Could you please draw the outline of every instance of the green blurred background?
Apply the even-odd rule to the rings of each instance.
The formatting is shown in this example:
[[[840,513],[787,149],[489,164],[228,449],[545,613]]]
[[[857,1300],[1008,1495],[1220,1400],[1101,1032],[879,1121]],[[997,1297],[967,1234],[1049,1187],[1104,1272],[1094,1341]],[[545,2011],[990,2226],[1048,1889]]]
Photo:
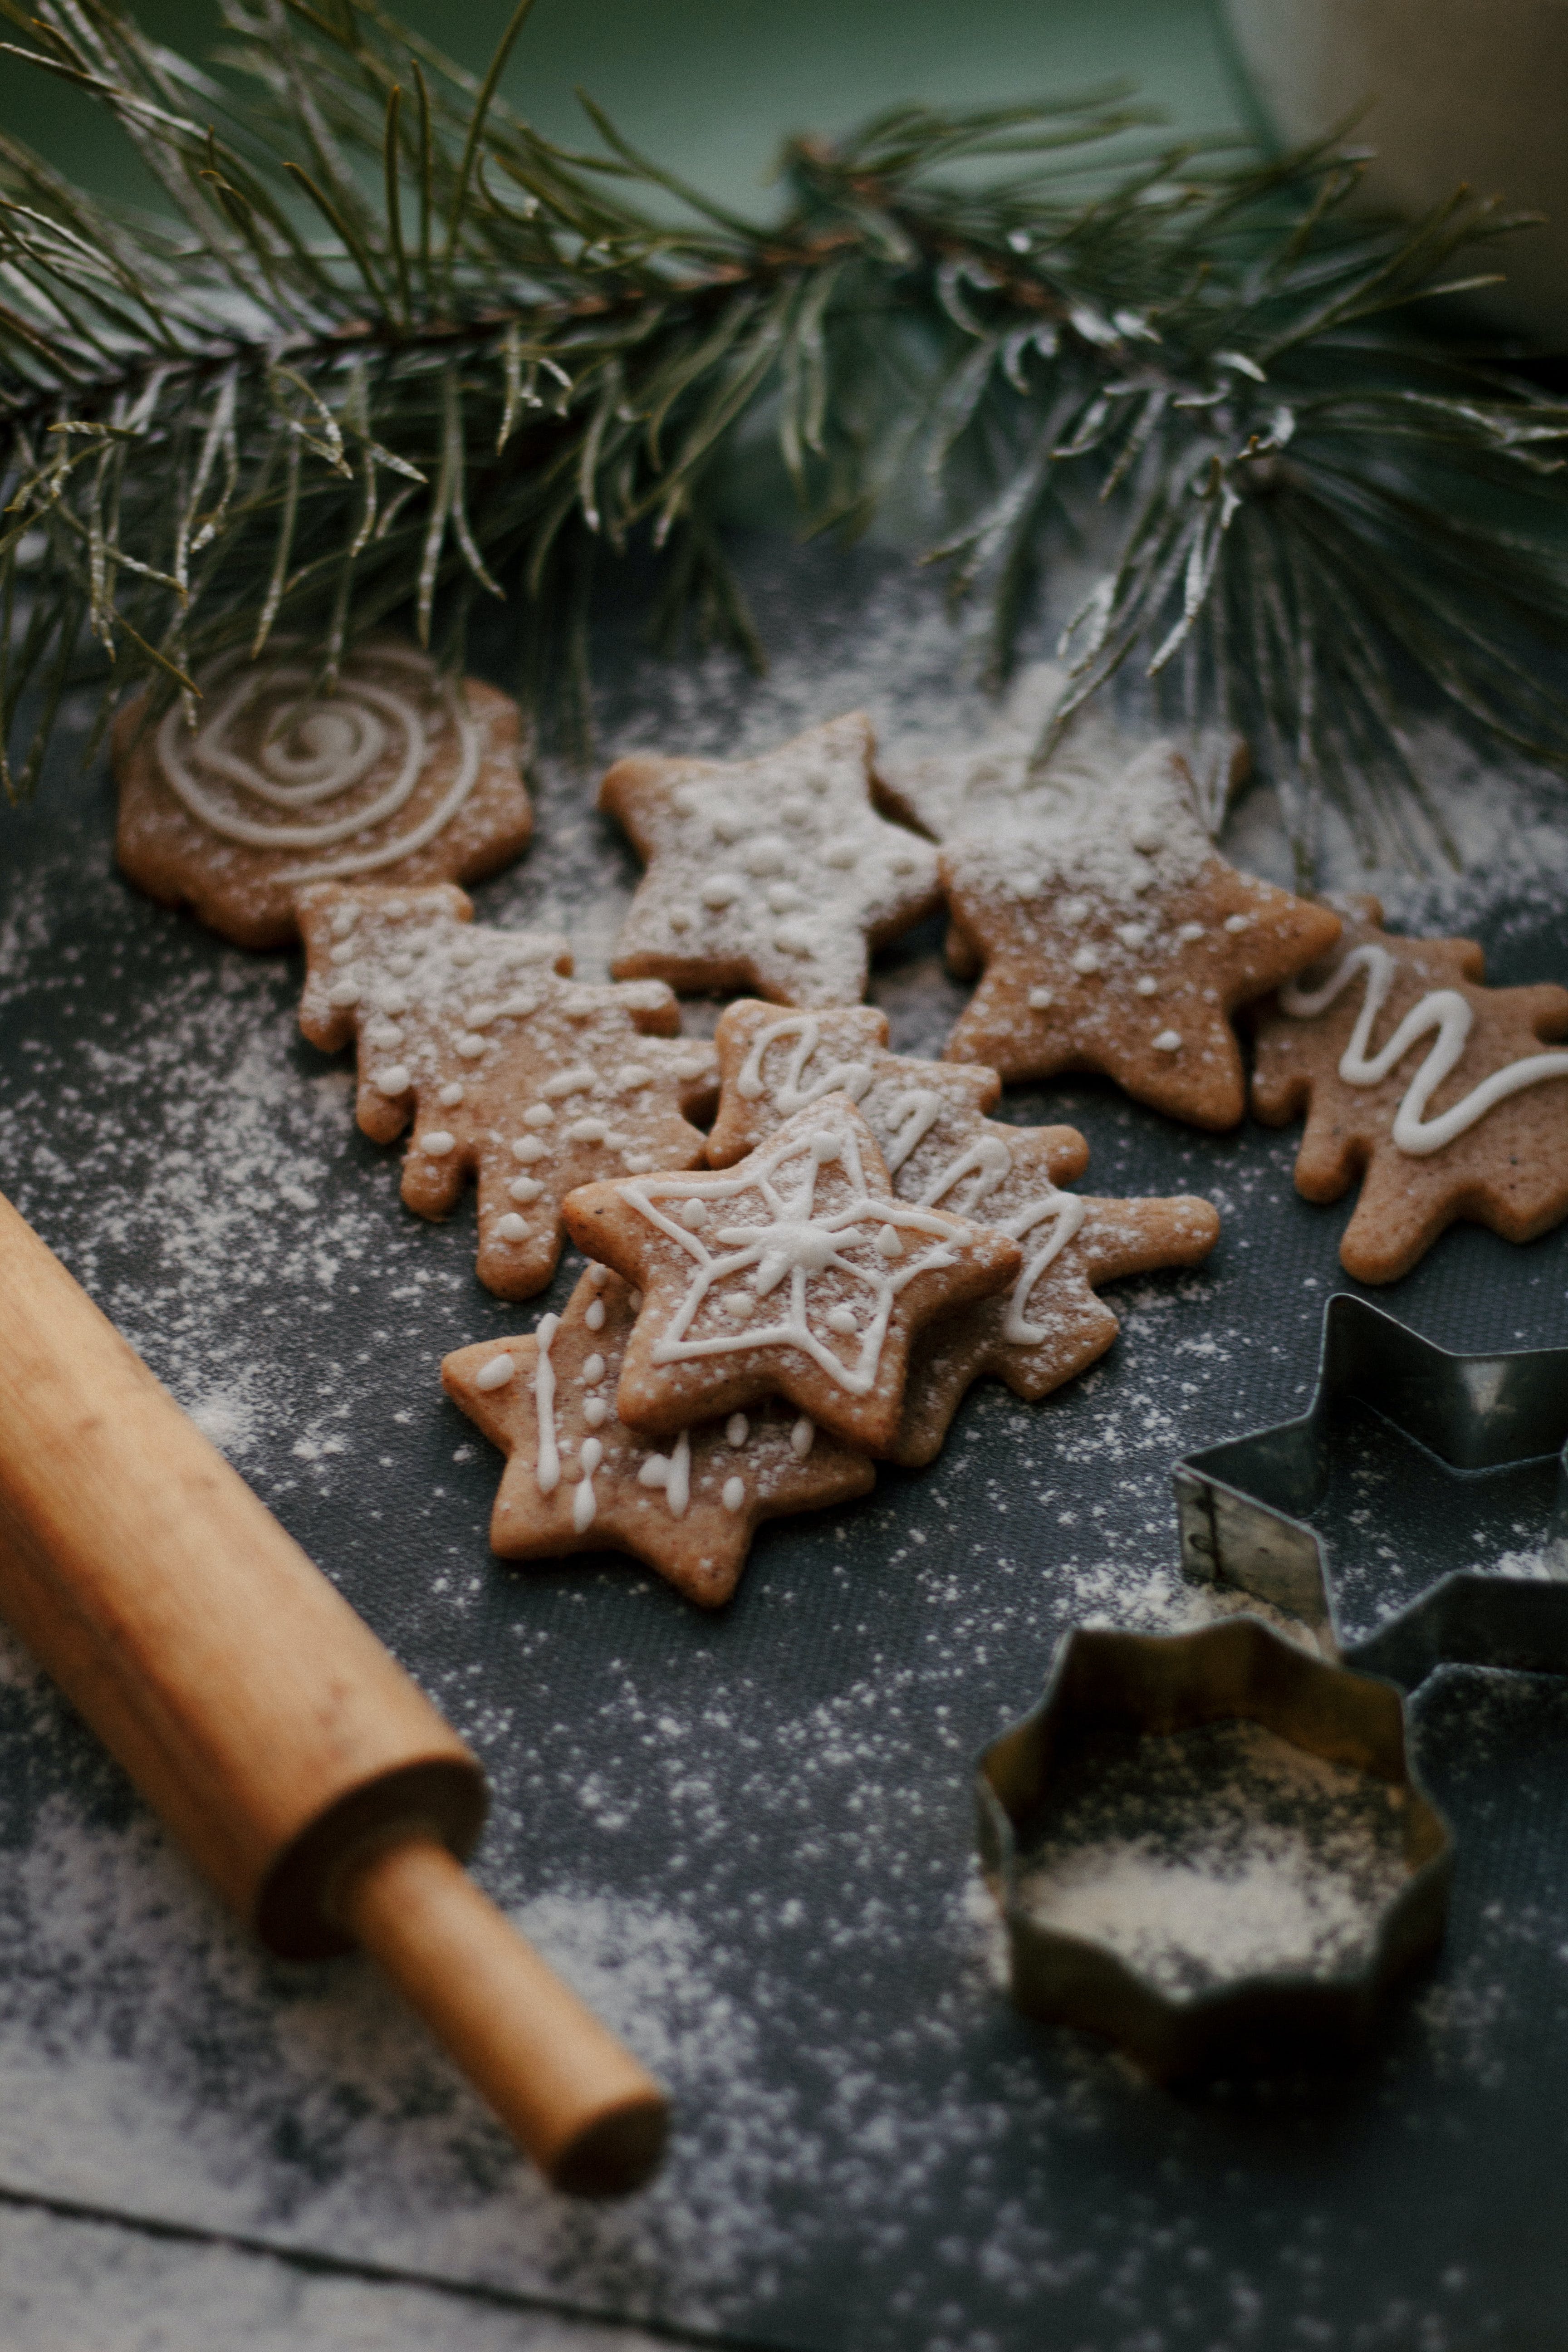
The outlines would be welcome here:
[[[882,104],[911,98],[940,104],[994,101],[1076,89],[1125,77],[1183,132],[1235,128],[1246,106],[1208,0],[993,0],[967,8],[944,0],[537,0],[503,84],[508,97],[549,136],[588,143],[573,87],[584,85],[633,140],[738,209],[767,212],[766,173],[782,138],[798,130],[834,133]],[[102,193],[136,199],[151,194],[127,143],[85,98],[48,75],[5,58],[0,60],[0,124]],[[464,64],[482,67],[510,14],[511,0],[409,0],[398,14]],[[195,57],[208,56],[221,37],[212,0],[132,0],[132,11],[153,34]]]

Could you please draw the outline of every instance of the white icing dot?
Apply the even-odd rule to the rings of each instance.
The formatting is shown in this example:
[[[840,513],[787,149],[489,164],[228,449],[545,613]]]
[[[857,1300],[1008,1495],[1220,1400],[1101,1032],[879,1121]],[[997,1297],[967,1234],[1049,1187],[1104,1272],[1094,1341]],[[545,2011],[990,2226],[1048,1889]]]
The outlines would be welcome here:
[[[426,1134],[421,1140],[421,1149],[428,1157],[438,1158],[448,1156],[456,1148],[455,1138],[446,1129],[437,1129]]]
[[[1045,1011],[1050,1008],[1056,1001],[1051,989],[1037,986],[1030,989],[1027,997],[1028,1009],[1037,1011]]]
[[[1251,927],[1252,917],[1237,912],[1226,919],[1224,929],[1230,934],[1237,935],[1244,932]]]
[[[798,825],[809,823],[811,812],[808,803],[797,796],[790,794],[778,803],[780,818],[788,824]]]
[[[781,950],[801,957],[809,957],[815,953],[815,933],[812,924],[804,918],[795,918],[779,923],[774,934],[774,943]]]
[[[333,914],[331,926],[332,936],[340,940],[347,936],[354,928],[357,921],[357,909],[352,905],[338,906]]]
[[[487,1392],[491,1391],[504,1385],[513,1378],[516,1370],[516,1360],[510,1353],[502,1352],[488,1360],[474,1378],[477,1390]]]
[[[524,1205],[530,1204],[541,1196],[543,1187],[538,1180],[524,1176],[521,1176],[511,1180],[507,1186],[508,1196],[515,1202]]]
[[[625,1163],[628,1171],[635,1174],[649,1172],[654,1169],[656,1163],[653,1156],[646,1151],[627,1152],[625,1156]]]
[[[387,899],[384,904],[384,911],[390,918],[396,919],[405,917],[409,911],[407,900],[399,896]]]
[[[527,1164],[535,1163],[548,1156],[548,1148],[539,1138],[529,1136],[514,1139],[510,1147],[512,1155],[519,1161]]]
[[[1155,1035],[1152,1041],[1153,1048],[1163,1053],[1173,1054],[1180,1049],[1182,1043],[1181,1035],[1173,1030],[1168,1028]]]
[[[602,1465],[604,1457],[604,1446],[602,1441],[595,1436],[589,1436],[583,1441],[579,1453],[579,1459],[584,1475],[590,1475]]]
[[[605,1309],[603,1298],[596,1297],[591,1300],[584,1312],[584,1324],[589,1330],[596,1332],[603,1328],[605,1318]]]
[[[744,1481],[738,1475],[731,1475],[724,1484],[721,1494],[722,1506],[732,1514],[742,1509],[745,1497]]]
[[[438,1089],[437,1099],[440,1105],[449,1108],[460,1106],[465,1100],[465,1089],[461,1083],[453,1081],[444,1085]]]
[[[683,1056],[672,1064],[673,1072],[677,1078],[685,1081],[690,1081],[709,1075],[711,1065],[708,1055],[700,1054]]]
[[[366,1042],[375,1047],[384,1049],[398,1046],[403,1041],[402,1031],[395,1023],[384,1019],[379,1019],[367,1024],[364,1034]]]
[[[573,1521],[575,1533],[584,1533],[592,1525],[596,1515],[596,1497],[590,1477],[584,1476],[574,1491],[573,1507]],[[589,1444],[597,1444],[593,1440],[588,1440]]]
[[[639,1485],[651,1489],[660,1489],[668,1486],[670,1466],[668,1457],[655,1453],[645,1458],[638,1469],[637,1477]]]
[[[1177,936],[1182,942],[1191,944],[1205,937],[1204,926],[1195,922],[1189,922],[1180,927]]]
[[[544,1103],[535,1103],[523,1115],[523,1124],[539,1129],[554,1124],[554,1113],[549,1105]]]
[[[903,1243],[896,1228],[889,1223],[883,1225],[879,1231],[875,1238],[875,1246],[879,1255],[886,1259],[892,1260],[901,1256],[903,1250]]]
[[[459,1056],[472,1061],[481,1056],[486,1051],[486,1042],[482,1037],[468,1034],[458,1035],[455,1042],[456,1050]]]
[[[486,1002],[475,1004],[467,1011],[465,1017],[466,1025],[472,1030],[480,1030],[489,1025],[497,1016],[498,1007],[493,1003]]]
[[[396,987],[383,990],[379,998],[379,1010],[389,1016],[400,1016],[407,1012],[409,1000],[405,991]]]
[[[1134,848],[1146,855],[1152,855],[1163,845],[1166,835],[1162,826],[1152,819],[1143,818],[1133,824],[1130,837]]]
[[[530,1229],[525,1220],[514,1212],[508,1212],[498,1220],[493,1229],[494,1236],[508,1243],[514,1243],[525,1240],[528,1236]]]
[[[810,1150],[813,1160],[821,1165],[838,1160],[841,1153],[841,1139],[829,1129],[816,1131],[811,1139]]]
[[[468,968],[478,960],[479,950],[470,941],[463,940],[453,945],[449,952],[451,963],[460,968]]]
[[[703,904],[712,911],[721,911],[727,908],[741,895],[742,887],[735,877],[721,873],[708,876],[700,884],[699,895]]]
[[[588,1265],[585,1270],[587,1280],[591,1288],[595,1291],[602,1290],[608,1279],[609,1269],[601,1264],[595,1262]]]
[[[688,1231],[699,1231],[708,1223],[710,1213],[707,1202],[700,1199],[691,1199],[685,1203],[679,1213],[679,1222]]]
[[[826,1318],[828,1329],[840,1336],[853,1336],[858,1328],[854,1313],[846,1306],[839,1305],[831,1309]]]
[[[584,1118],[573,1122],[566,1130],[568,1139],[578,1143],[603,1144],[608,1139],[609,1130],[605,1120],[595,1118]]]
[[[558,1101],[571,1096],[591,1091],[595,1084],[595,1073],[589,1065],[581,1064],[557,1073],[542,1084],[539,1090],[542,1099],[552,1102]]]
[[[710,820],[712,835],[721,843],[732,844],[742,837],[746,829],[744,821],[732,812],[721,811]]]
[[[359,985],[353,978],[344,977],[333,982],[327,992],[329,1003],[337,1007],[349,1007],[359,1002],[362,992]]]
[[[775,836],[763,835],[747,845],[743,861],[749,872],[754,877],[763,877],[785,871],[789,861],[789,853],[785,845]]]
[[[677,786],[670,795],[671,807],[680,815],[689,816],[696,813],[699,806],[699,796],[689,783]]]
[[[1135,922],[1128,922],[1119,927],[1117,936],[1122,945],[1131,950],[1136,951],[1147,945],[1150,936],[1149,929],[1146,925]]]
[[[652,1082],[653,1072],[644,1065],[629,1063],[622,1066],[616,1075],[615,1084],[618,1091],[625,1093],[638,1090]]]
[[[805,903],[800,891],[792,884],[785,882],[775,882],[769,887],[766,895],[769,909],[776,915],[787,914],[802,907]]]
[[[1101,957],[1098,950],[1087,944],[1076,952],[1072,960],[1074,970],[1084,976],[1098,972],[1101,968]]]
[[[595,1397],[586,1400],[583,1406],[583,1418],[590,1429],[596,1429],[602,1426],[609,1415],[609,1406],[604,1400]]]
[[[1154,995],[1157,992],[1158,983],[1152,976],[1146,974],[1138,976],[1134,983],[1135,990],[1141,996],[1149,997]]]
[[[1056,911],[1058,919],[1066,926],[1077,928],[1088,920],[1092,910],[1089,900],[1080,897],[1068,897],[1058,903]]]
[[[603,1354],[595,1352],[586,1359],[583,1366],[581,1377],[585,1385],[593,1386],[604,1378],[605,1367]]]
[[[848,869],[858,862],[858,845],[851,840],[840,840],[827,844],[820,853],[822,863],[834,869]]]
[[[333,946],[330,950],[330,961],[336,965],[342,965],[353,961],[355,952],[354,947],[351,941],[343,940]]]
[[[399,977],[406,977],[414,971],[415,961],[413,955],[405,952],[400,952],[386,957],[387,968]]]
[[[388,1097],[395,1097],[407,1091],[412,1084],[412,1076],[405,1065],[397,1064],[383,1068],[375,1074],[373,1082],[380,1093]]]
[[[521,1018],[529,1016],[538,1010],[540,999],[532,993],[522,992],[510,993],[499,1006],[498,1018]]]
[[[808,1415],[802,1415],[793,1425],[790,1434],[790,1444],[793,1451],[798,1458],[805,1459],[811,1451],[816,1433],[815,1423]]]
[[[750,1423],[743,1413],[736,1412],[731,1414],[726,1423],[725,1434],[728,1444],[733,1448],[739,1448],[744,1445],[749,1435]]]
[[[731,1292],[725,1295],[721,1302],[722,1310],[731,1321],[741,1325],[750,1318],[756,1302],[753,1297],[743,1292]]]

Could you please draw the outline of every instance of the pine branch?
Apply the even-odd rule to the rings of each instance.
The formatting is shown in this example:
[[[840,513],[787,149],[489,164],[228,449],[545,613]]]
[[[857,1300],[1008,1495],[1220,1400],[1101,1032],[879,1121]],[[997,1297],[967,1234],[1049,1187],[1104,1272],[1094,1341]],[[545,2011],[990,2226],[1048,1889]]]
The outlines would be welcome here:
[[[1555,683],[1568,636],[1568,406],[1510,377],[1496,356],[1460,361],[1429,337],[1413,309],[1444,288],[1489,282],[1476,253],[1518,225],[1462,194],[1412,227],[1352,217],[1356,165],[1333,143],[1268,164],[1208,146],[1159,144],[1125,93],[968,110],[889,109],[836,148],[801,141],[785,151],[782,217],[751,224],[643,156],[585,100],[600,150],[580,153],[541,137],[499,94],[500,74],[528,11],[522,0],[486,76],[469,77],[375,6],[341,0],[226,0],[221,78],[150,42],[116,0],[0,0],[5,54],[83,88],[125,128],[163,194],[155,217],[100,205],[15,142],[0,142],[0,737],[8,791],[31,787],[64,690],[96,661],[109,693],[152,676],[158,696],[193,692],[214,656],[301,635],[331,677],[358,636],[402,614],[453,664],[476,596],[516,606],[526,668],[584,677],[595,549],[646,538],[664,565],[654,624],[667,642],[690,628],[759,651],[716,521],[724,473],[739,446],[771,438],[809,530],[860,528],[887,499],[919,488],[947,514],[940,547],[956,593],[987,598],[999,676],[1064,535],[1107,547],[1104,574],[1068,632],[1076,700],[1132,677],[1163,713],[1247,733],[1291,803],[1304,876],[1325,799],[1342,806],[1371,856],[1437,840],[1400,710],[1435,699],[1485,746],[1510,745],[1568,774],[1568,701]]]

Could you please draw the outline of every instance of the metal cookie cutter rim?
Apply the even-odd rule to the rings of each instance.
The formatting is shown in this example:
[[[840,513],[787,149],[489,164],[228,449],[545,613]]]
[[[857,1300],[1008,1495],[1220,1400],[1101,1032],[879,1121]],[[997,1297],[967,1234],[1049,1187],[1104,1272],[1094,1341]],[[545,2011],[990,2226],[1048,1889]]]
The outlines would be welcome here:
[[[1443,1934],[1453,1856],[1452,1834],[1410,1765],[1401,1694],[1386,1682],[1314,1657],[1255,1618],[1241,1614],[1185,1634],[1154,1635],[1073,1628],[1058,1643],[1046,1690],[1036,1708],[983,1751],[976,1769],[980,1858],[1007,1927],[1011,2000],[1025,2014],[1109,2035],[1161,2080],[1212,2072],[1228,2055],[1361,2047],[1393,1985],[1436,1950]],[[1405,1846],[1411,1874],[1383,1912],[1364,1958],[1331,1970],[1289,1968],[1243,1974],[1194,1994],[1167,1993],[1105,1943],[1038,1922],[1018,1898],[1019,1843],[1040,1810],[1061,1743],[1110,1716],[1141,1731],[1167,1732],[1216,1720],[1255,1720],[1306,1751],[1358,1766],[1405,1792]]]
[[[1459,1355],[1442,1349],[1354,1294],[1337,1293],[1327,1301],[1317,1389],[1307,1413],[1188,1454],[1173,1469],[1183,1565],[1194,1578],[1260,1599],[1308,1628],[1326,1654],[1412,1689],[1443,1662],[1552,1673],[1568,1672],[1568,1348]],[[1325,1490],[1334,1409],[1352,1399],[1368,1407],[1431,1454],[1442,1470],[1453,1475],[1558,1460],[1557,1496],[1543,1578],[1514,1578],[1468,1570],[1447,1571],[1362,1640],[1345,1643],[1336,1612],[1331,1569],[1321,1539],[1305,1517]]]

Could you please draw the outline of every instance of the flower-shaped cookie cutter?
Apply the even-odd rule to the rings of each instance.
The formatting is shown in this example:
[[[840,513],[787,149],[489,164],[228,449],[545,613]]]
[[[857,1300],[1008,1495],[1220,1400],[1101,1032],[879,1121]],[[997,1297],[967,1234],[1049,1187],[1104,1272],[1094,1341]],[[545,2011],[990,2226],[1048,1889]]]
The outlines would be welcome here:
[[[1076,1628],[1061,1640],[1040,1705],[984,1751],[977,1774],[981,1862],[1006,1921],[1012,2000],[1027,2015],[1109,2035],[1162,2080],[1212,2074],[1235,2063],[1354,2049],[1363,2043],[1391,1988],[1435,1950],[1442,1937],[1452,1860],[1451,1834],[1409,1766],[1401,1694],[1389,1684],[1317,1658],[1252,1617],[1240,1614],[1188,1633],[1163,1636]],[[1030,1902],[1029,1862],[1049,1826],[1054,1794],[1113,1743],[1232,1724],[1256,1725],[1306,1758],[1382,1782],[1396,1812],[1401,1852],[1396,1884],[1367,1923],[1367,1933],[1337,1961],[1247,1967],[1192,1990],[1170,1985],[1105,1937],[1056,1926]]]
[[[1448,1353],[1358,1296],[1336,1293],[1327,1303],[1318,1388],[1307,1414],[1185,1456],[1174,1472],[1183,1565],[1192,1576],[1265,1601],[1308,1629],[1326,1655],[1414,1689],[1436,1665],[1455,1663],[1542,1673],[1568,1673],[1568,1348],[1468,1355]],[[1556,1459],[1556,1503],[1535,1573],[1529,1577],[1440,1567],[1428,1587],[1359,1640],[1344,1639],[1331,1555],[1307,1518],[1328,1491],[1337,1416],[1348,1402],[1366,1407],[1427,1453],[1434,1478],[1464,1486],[1505,1468],[1549,1475]]]

